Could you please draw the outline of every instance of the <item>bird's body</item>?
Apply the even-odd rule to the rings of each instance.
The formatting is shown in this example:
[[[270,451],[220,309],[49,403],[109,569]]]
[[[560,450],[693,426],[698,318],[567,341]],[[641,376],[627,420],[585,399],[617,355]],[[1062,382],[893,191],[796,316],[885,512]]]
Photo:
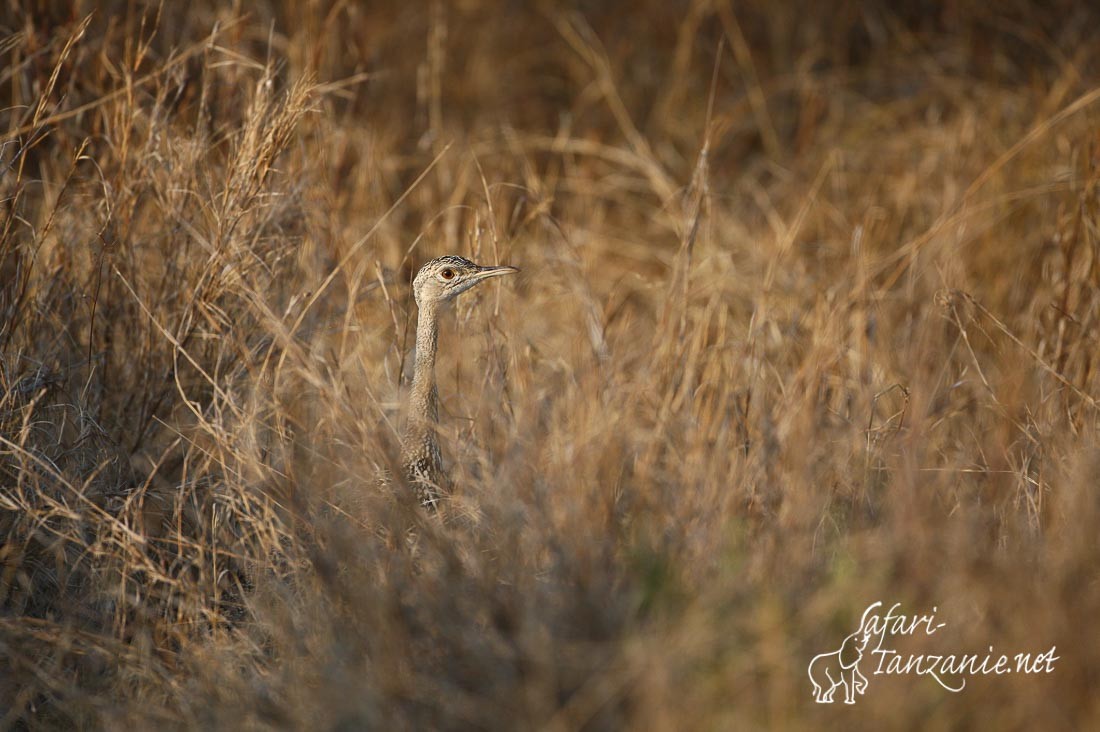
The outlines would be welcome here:
[[[407,482],[415,488],[423,503],[433,506],[449,488],[449,480],[443,468],[438,436],[438,395],[435,376],[435,363],[438,346],[438,314],[441,306],[463,292],[492,277],[518,272],[516,268],[508,266],[485,267],[458,256],[445,256],[430,261],[421,268],[412,285],[418,309],[414,374],[409,395],[408,421],[403,436],[403,466]]]

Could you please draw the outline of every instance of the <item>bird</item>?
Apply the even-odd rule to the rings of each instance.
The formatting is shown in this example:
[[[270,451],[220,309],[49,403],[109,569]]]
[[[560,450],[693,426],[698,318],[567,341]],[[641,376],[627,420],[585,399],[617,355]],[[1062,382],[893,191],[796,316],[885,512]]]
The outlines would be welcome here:
[[[406,480],[415,490],[422,505],[434,509],[443,495],[450,487],[450,481],[444,469],[438,437],[438,393],[435,375],[435,364],[438,346],[438,318],[441,307],[461,294],[492,278],[519,272],[518,268],[509,265],[483,266],[457,255],[447,255],[431,260],[422,266],[413,281],[413,292],[418,311],[413,379],[409,393],[407,422],[402,437],[402,465]]]

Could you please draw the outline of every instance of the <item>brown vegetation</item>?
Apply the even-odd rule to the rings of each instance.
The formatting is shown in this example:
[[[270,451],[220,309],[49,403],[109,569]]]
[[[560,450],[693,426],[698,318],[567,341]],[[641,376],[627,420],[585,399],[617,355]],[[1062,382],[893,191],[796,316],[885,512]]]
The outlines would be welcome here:
[[[1100,375],[1100,132],[1100,15],[1088,2],[949,2],[901,12],[888,2],[379,3],[9,2],[0,18],[0,728],[803,728],[1087,728],[1099,722],[1100,643],[1091,624],[1100,608]],[[444,435],[457,489],[440,517],[425,515],[409,492],[376,480],[397,461],[402,379],[415,320],[408,284],[419,263],[446,252],[522,266],[523,274],[460,301],[442,327],[440,375]],[[966,652],[1059,649],[1055,674],[973,678],[959,695],[918,677],[875,677],[856,707],[814,705],[805,669],[812,656],[838,646],[874,599],[946,622],[935,648]]]

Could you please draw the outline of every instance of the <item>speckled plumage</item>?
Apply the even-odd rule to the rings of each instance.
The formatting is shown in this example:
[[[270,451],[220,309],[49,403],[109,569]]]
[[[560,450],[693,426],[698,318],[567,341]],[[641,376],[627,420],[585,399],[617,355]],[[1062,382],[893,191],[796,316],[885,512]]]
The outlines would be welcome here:
[[[418,309],[414,374],[409,396],[408,422],[403,437],[403,465],[407,481],[415,488],[423,504],[434,507],[451,486],[442,464],[442,457],[438,439],[438,395],[435,376],[435,359],[438,346],[438,318],[439,306],[479,283],[492,277],[517,272],[516,268],[507,266],[487,267],[478,265],[462,257],[451,255],[431,260],[422,267],[414,280],[413,289]]]

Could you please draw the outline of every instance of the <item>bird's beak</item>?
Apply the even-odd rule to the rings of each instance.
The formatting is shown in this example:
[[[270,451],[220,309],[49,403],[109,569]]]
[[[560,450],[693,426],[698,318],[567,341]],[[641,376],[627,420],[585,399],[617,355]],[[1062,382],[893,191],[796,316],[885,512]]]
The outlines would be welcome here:
[[[505,265],[499,266],[487,266],[479,267],[478,271],[475,277],[475,281],[481,281],[493,277],[516,273],[520,271],[517,267]]]

